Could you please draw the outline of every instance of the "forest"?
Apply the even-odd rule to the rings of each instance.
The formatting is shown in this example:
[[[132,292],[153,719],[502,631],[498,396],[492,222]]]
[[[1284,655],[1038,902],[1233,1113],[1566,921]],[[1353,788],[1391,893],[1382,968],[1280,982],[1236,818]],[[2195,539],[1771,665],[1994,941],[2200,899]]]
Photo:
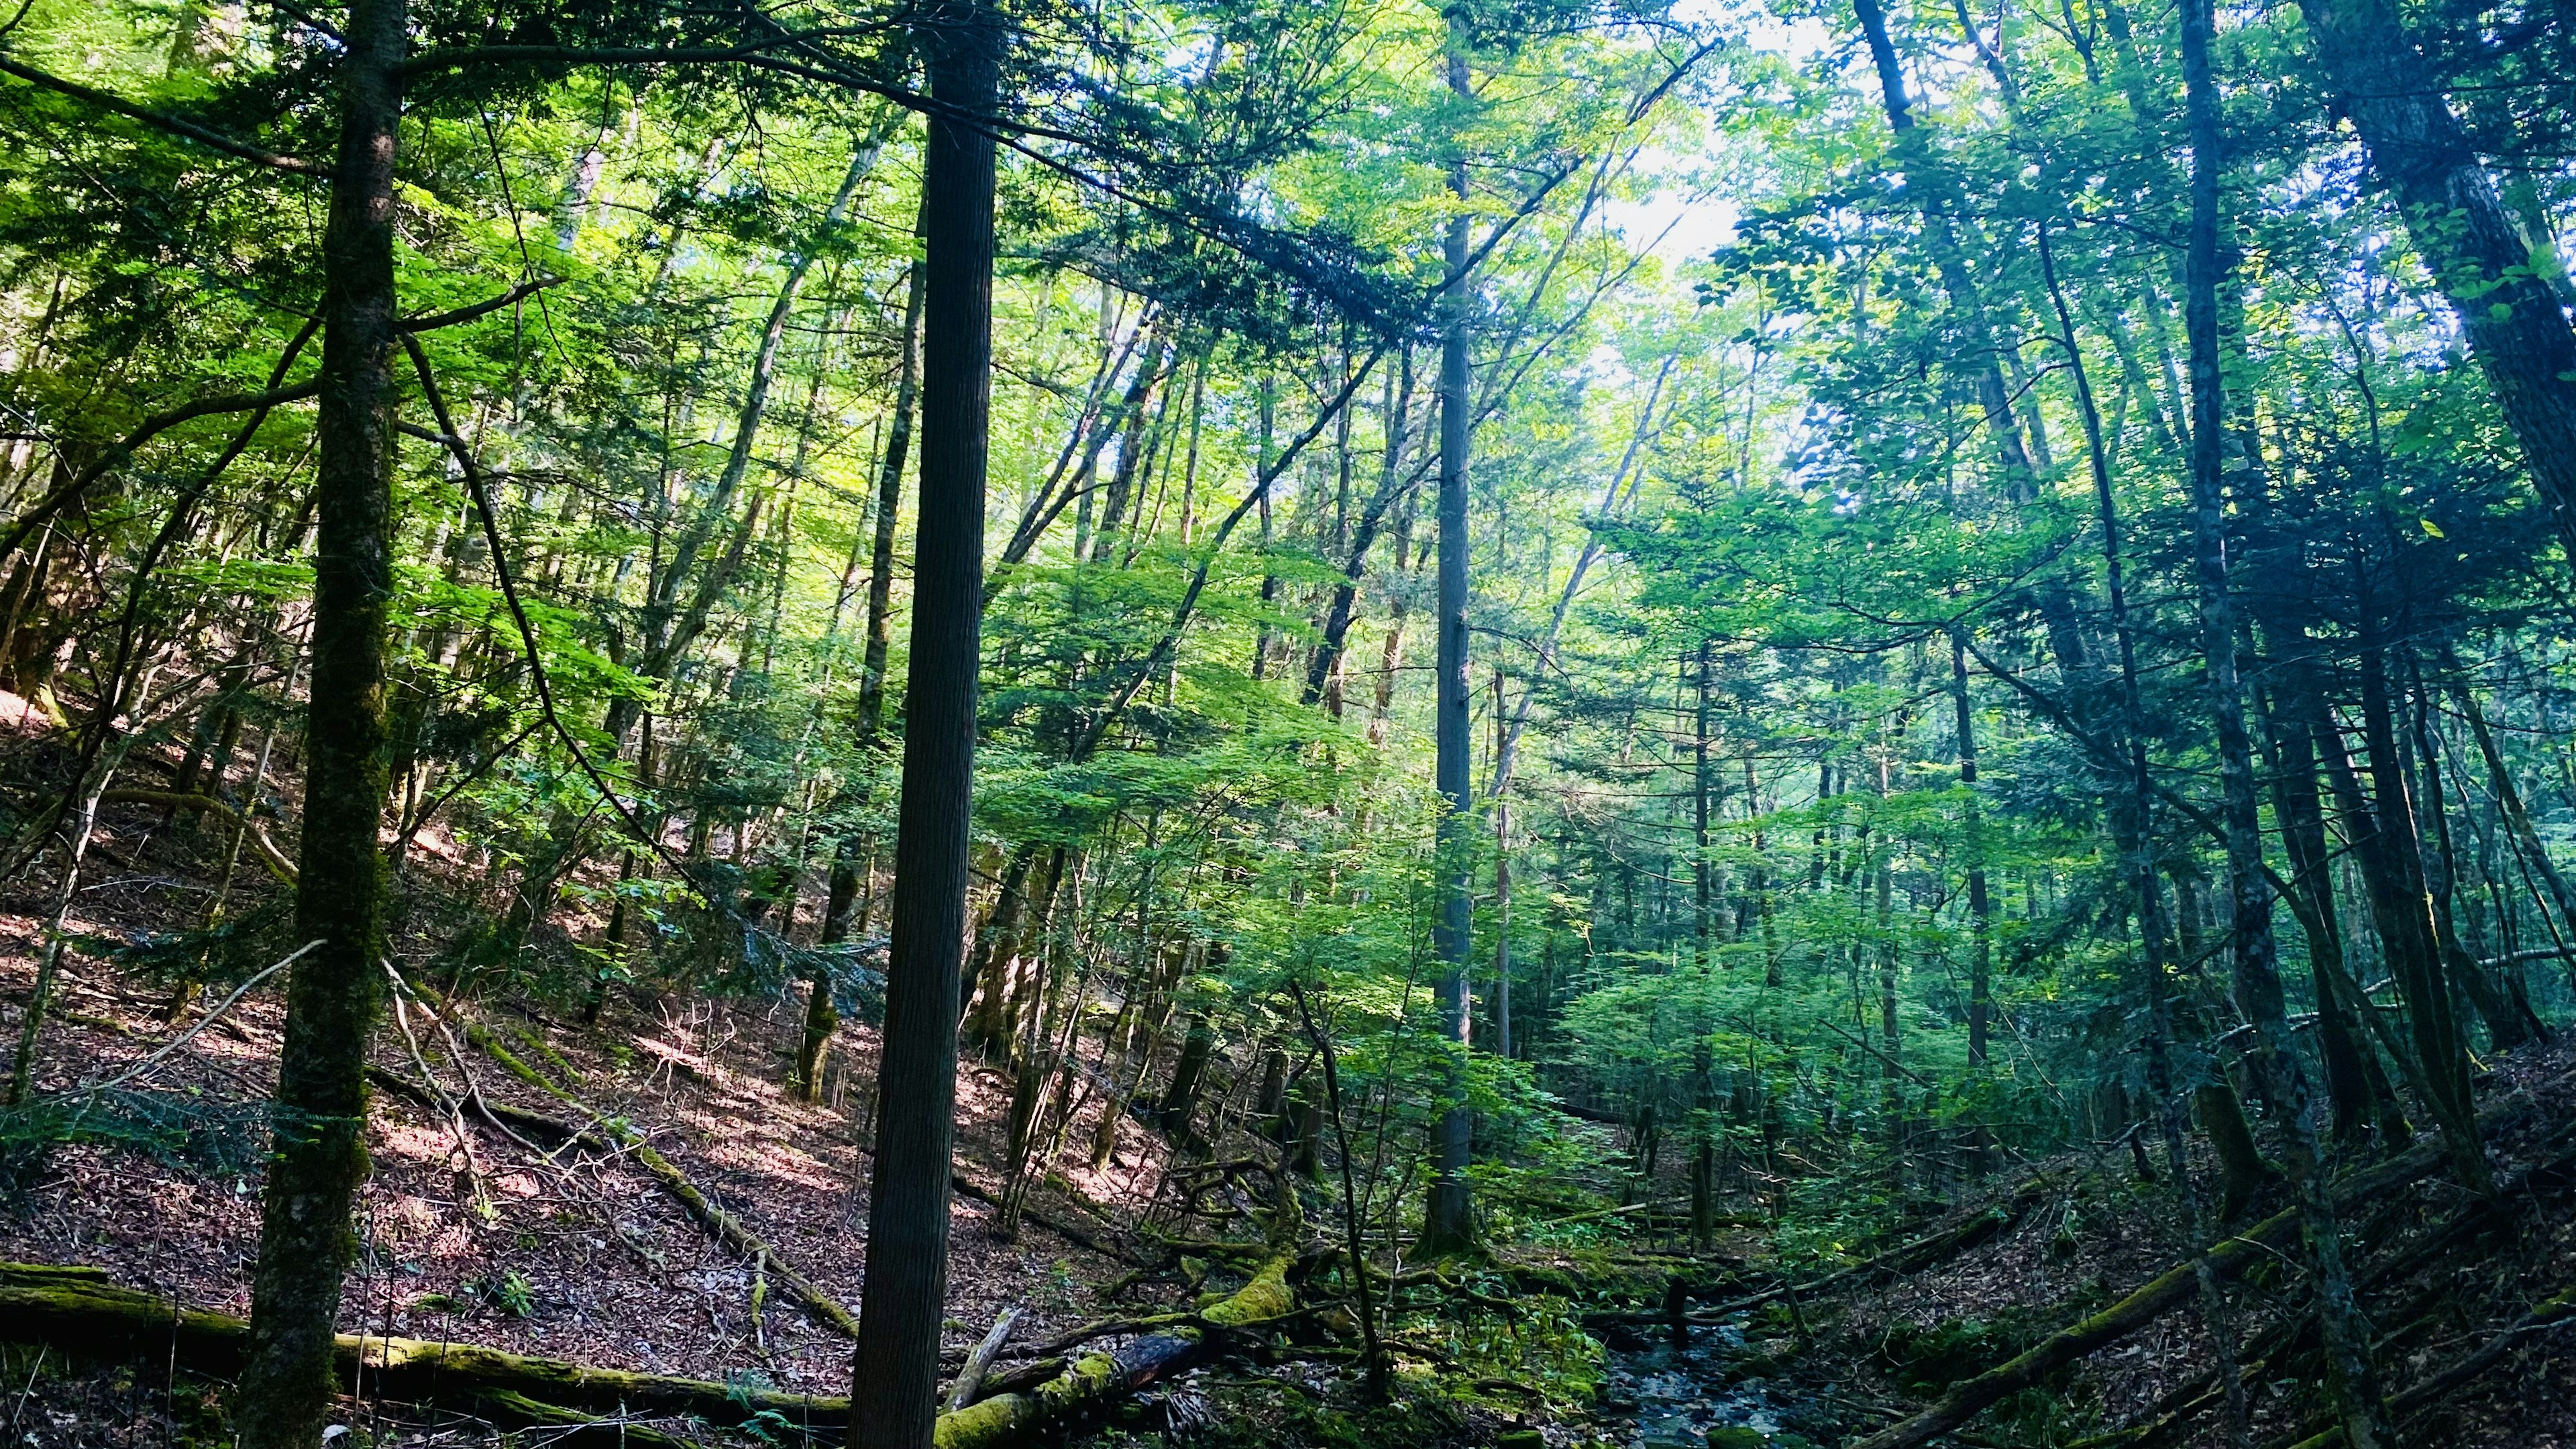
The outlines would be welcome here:
[[[2576,1444],[2576,172],[2576,10],[2534,0],[628,0],[0,0],[0,1387],[13,1446],[1304,1449],[2368,1449]]]

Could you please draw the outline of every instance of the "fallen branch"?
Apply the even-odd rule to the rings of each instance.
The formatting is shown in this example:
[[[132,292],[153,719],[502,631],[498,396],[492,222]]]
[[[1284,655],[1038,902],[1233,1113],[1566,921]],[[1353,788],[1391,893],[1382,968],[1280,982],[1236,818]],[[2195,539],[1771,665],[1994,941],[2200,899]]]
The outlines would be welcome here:
[[[246,980],[220,1003],[185,1030],[136,1065],[94,1086],[77,1089],[92,1096],[116,1088],[150,1070],[224,1015],[238,1000],[269,977],[325,943],[318,939],[305,945]]]
[[[2054,1183],[2044,1175],[2027,1181],[2007,1202],[1982,1210],[1955,1224],[1898,1246],[1866,1261],[1801,1284],[1785,1283],[1693,1313],[1691,1322],[1716,1322],[1781,1299],[1827,1291],[1857,1278],[1885,1273],[1912,1274],[1958,1255],[2010,1230],[2047,1195]],[[1669,1323],[1671,1316],[1665,1309],[1585,1314],[1586,1325],[1655,1325]]]
[[[855,1340],[858,1334],[858,1319],[810,1279],[788,1265],[779,1251],[710,1199],[686,1175],[625,1122],[600,1114],[510,1051],[479,1024],[462,1017],[469,1041],[522,1081],[556,1098],[594,1125],[584,1128],[496,1104],[487,1104],[497,1113],[518,1119],[518,1124],[567,1141],[587,1136],[626,1153],[720,1241],[748,1258],[765,1259],[775,1278],[821,1323]]]
[[[988,1449],[1091,1412],[1117,1398],[1169,1378],[1203,1360],[1225,1336],[1292,1315],[1296,1300],[1285,1279],[1294,1252],[1282,1251],[1271,1258],[1241,1290],[1199,1312],[1199,1324],[1135,1339],[1121,1348],[1074,1358],[1053,1376],[1030,1387],[1001,1392],[938,1419],[933,1438],[934,1449]]]
[[[954,1412],[972,1403],[985,1376],[1023,1314],[1022,1306],[1014,1305],[1004,1310],[997,1318],[992,1328],[969,1355],[943,1401],[945,1411]]]
[[[2395,1395],[2388,1403],[2394,1415],[2401,1417],[2434,1404],[2496,1366],[2523,1338],[2576,1319],[2576,1289],[2543,1300],[2481,1346],[2447,1368]],[[2288,1449],[2333,1449],[2347,1442],[2343,1428],[2335,1424],[2293,1442]]]
[[[101,803],[132,803],[158,805],[168,809],[204,812],[218,815],[243,832],[263,866],[282,884],[292,888],[298,884],[297,866],[248,815],[225,801],[209,795],[127,788],[104,791],[100,797]]]
[[[1043,1213],[1024,1204],[1019,1213],[1023,1220],[1041,1227],[1079,1246],[1121,1262],[1136,1264],[1140,1261],[1134,1252],[1059,1216]],[[957,1194],[999,1208],[1000,1197],[975,1183],[962,1173],[952,1173],[952,1188]]]
[[[2090,1316],[1995,1369],[1957,1385],[1936,1405],[1853,1444],[1849,1449],[1913,1449],[1958,1428],[1996,1401],[2034,1386],[2050,1374],[2124,1338],[2183,1303],[2196,1292],[2203,1259],[2222,1282],[2258,1262],[2273,1260],[2278,1244],[2296,1236],[2297,1210],[2289,1209],[2213,1246],[2204,1257],[2176,1265],[2100,1312]],[[2336,1187],[2341,1202],[2364,1201],[2390,1193],[2438,1170],[2446,1159],[2446,1147],[2440,1143],[2414,1148],[2388,1161],[2352,1174]],[[2499,1120],[2519,1113],[2518,1105],[2490,1115]]]

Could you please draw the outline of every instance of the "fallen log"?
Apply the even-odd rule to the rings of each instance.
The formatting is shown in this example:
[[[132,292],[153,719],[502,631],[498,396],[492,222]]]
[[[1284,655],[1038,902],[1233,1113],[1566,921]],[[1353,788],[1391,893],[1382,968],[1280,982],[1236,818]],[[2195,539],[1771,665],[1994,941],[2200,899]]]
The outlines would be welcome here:
[[[2214,1246],[2201,1258],[2179,1264],[2110,1305],[1997,1368],[1958,1384],[1936,1405],[1852,1444],[1848,1449],[1913,1449],[1957,1429],[1999,1399],[2032,1387],[2052,1373],[2122,1339],[2183,1303],[2197,1291],[2197,1271],[2204,1258],[2222,1282],[2259,1262],[2273,1261],[2279,1243],[2294,1237],[2299,1227],[2295,1208],[2277,1214]],[[2447,1159],[2442,1145],[2419,1146],[2391,1159],[2348,1175],[2335,1189],[2339,1202],[2363,1201],[2392,1192],[2438,1170]],[[2525,1109],[2518,1104],[2500,1109],[2480,1125],[2488,1131]]]
[[[725,1246],[757,1261],[767,1261],[770,1274],[821,1324],[848,1338],[858,1338],[858,1316],[790,1265],[770,1243],[716,1204],[682,1171],[622,1119],[600,1113],[514,1054],[475,1020],[465,1016],[466,1036],[513,1076],[589,1119],[591,1127],[577,1127],[525,1109],[508,1109],[490,1100],[478,1105],[522,1128],[548,1132],[562,1143],[586,1138],[594,1145],[612,1145],[632,1159]]]
[[[1006,1390],[939,1418],[934,1432],[933,1449],[986,1449],[1075,1419],[1127,1394],[1172,1377],[1204,1360],[1225,1336],[1293,1315],[1297,1304],[1285,1278],[1295,1256],[1292,1250],[1275,1254],[1242,1289],[1200,1311],[1197,1323],[1134,1339],[1118,1349],[1073,1357],[1053,1376],[1031,1386]]]
[[[159,805],[174,811],[183,810],[216,814],[242,832],[260,863],[280,883],[292,889],[298,884],[297,866],[254,820],[228,802],[202,794],[121,788],[102,792],[100,803],[133,803]]]
[[[2402,1418],[2435,1404],[2495,1367],[2525,1337],[2576,1319],[2576,1289],[2542,1300],[2478,1348],[2451,1365],[2395,1395],[2388,1403],[2393,1415]],[[2289,1445],[2289,1449],[2336,1449],[2347,1441],[2341,1425],[2328,1425],[2319,1430],[2313,1419],[2307,1428],[2317,1430]]]
[[[754,1420],[836,1432],[849,1418],[849,1401],[534,1358],[469,1344],[345,1333],[334,1340],[338,1384],[403,1402],[463,1398],[518,1413],[588,1410],[597,1415],[691,1417],[730,1427]],[[116,1285],[95,1267],[0,1263],[0,1340],[42,1344],[102,1357],[170,1362],[197,1372],[230,1377],[243,1363],[249,1331],[247,1321]]]
[[[1024,1221],[1043,1228],[1076,1245],[1117,1261],[1135,1265],[1141,1261],[1134,1252],[1058,1215],[1044,1213],[1040,1210],[1023,1205],[1020,1215]],[[952,1190],[958,1194],[995,1207],[1000,1207],[1000,1196],[975,1183],[962,1173],[952,1173]]]
[[[769,1274],[818,1321],[854,1340],[859,1332],[856,1317],[812,1281],[786,1263],[779,1251],[710,1199],[685,1174],[624,1121],[598,1114],[492,1039],[488,1031],[468,1021],[469,1038],[515,1076],[561,1100],[593,1125],[582,1127],[476,1094],[475,1107],[499,1125],[600,1151],[626,1153],[713,1236],[746,1257],[765,1261]],[[382,1068],[370,1068],[370,1079],[415,1101],[434,1101],[424,1088]]]
[[[2357,1293],[2412,1273],[2456,1243],[2488,1228],[2497,1218],[2521,1211],[2523,1194],[2539,1194],[2576,1167],[2576,1153],[2563,1153],[2544,1161],[2500,1176],[2495,1198],[2472,1200],[2454,1212],[2449,1219],[2396,1257],[2355,1275],[2353,1285]],[[2075,1441],[2068,1449],[2144,1449],[2176,1438],[2195,1417],[2224,1401],[2215,1368],[2192,1376],[2155,1403],[2129,1427]],[[2248,1387],[2282,1377],[2292,1364],[2294,1354],[2314,1351],[2316,1322],[2312,1312],[2301,1312],[2242,1355],[2241,1378]],[[2553,1144],[2568,1135],[2561,1131],[2549,1138]]]
[[[407,1404],[465,1401],[525,1423],[623,1433],[635,1444],[676,1443],[639,1420],[681,1419],[838,1439],[851,1419],[848,1397],[806,1395],[518,1355],[478,1345],[345,1333],[335,1340],[336,1378],[345,1389]],[[1191,1324],[1135,1339],[1122,1348],[1020,1369],[986,1381],[987,1397],[937,1419],[934,1449],[990,1449],[1028,1433],[1059,1426],[1205,1361],[1230,1335],[1297,1316],[1295,1297],[1285,1278],[1294,1255],[1282,1252],[1237,1292],[1199,1311]],[[0,1341],[48,1345],[87,1356],[170,1365],[220,1377],[238,1373],[247,1352],[247,1321],[116,1285],[97,1267],[0,1263]]]
[[[1987,1242],[2012,1228],[2047,1195],[2054,1182],[2042,1175],[2024,1184],[2010,1200],[1977,1212],[1957,1223],[1898,1246],[1872,1258],[1804,1283],[1784,1283],[1689,1314],[1688,1322],[1710,1325],[1777,1300],[1828,1291],[1852,1280],[1884,1273],[1913,1274]],[[1662,1325],[1672,1321],[1668,1307],[1650,1310],[1588,1313],[1583,1318],[1587,1326]],[[1685,1285],[1686,1298],[1709,1290]]]
[[[943,1400],[944,1411],[953,1412],[976,1400],[982,1382],[1023,1313],[1023,1309],[1015,1305],[1004,1310],[986,1336],[969,1355]]]

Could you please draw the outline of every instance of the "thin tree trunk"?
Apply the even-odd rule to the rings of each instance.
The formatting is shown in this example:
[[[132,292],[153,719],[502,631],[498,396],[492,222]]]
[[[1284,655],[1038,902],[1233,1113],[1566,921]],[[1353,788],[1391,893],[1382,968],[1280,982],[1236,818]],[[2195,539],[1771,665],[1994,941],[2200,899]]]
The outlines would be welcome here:
[[[2198,1242],[2207,1243],[2213,1231],[2188,1162],[2180,1107],[2170,1061],[2172,1012],[2168,994],[2174,935],[2163,905],[2156,862],[2153,789],[2132,619],[2128,611],[2119,523],[2108,453],[2075,325],[2056,274],[2047,219],[2037,227],[2037,249],[2047,290],[2057,315],[2083,425],[2105,566],[2106,588],[2118,658],[2120,736],[2126,748],[2127,800],[2114,810],[2114,831],[2136,891],[2147,1002],[2147,1073],[2163,1144],[2187,1222]],[[2241,1446],[2248,1440],[2247,1407],[2236,1365],[2236,1340],[2224,1295],[2204,1258],[2197,1272],[2203,1321],[2217,1349],[2222,1383],[2228,1387],[2225,1420],[2230,1443]]]
[[[2538,835],[2473,689],[2464,679],[2454,685],[2453,693],[2469,726],[2489,776],[2489,790],[2511,831],[2516,848],[2547,888],[2548,900],[2571,935],[2576,935],[2576,896],[2551,860]]]
[[[962,0],[925,34],[930,90],[942,109],[930,115],[923,164],[924,237],[922,447],[913,616],[875,1156],[860,1333],[855,1353],[850,1443],[857,1449],[928,1449],[936,1422],[945,1302],[955,1088],[957,995],[969,885],[991,352],[995,145],[981,118],[995,108],[1004,31],[980,0]]]
[[[1470,439],[1469,327],[1470,323],[1468,180],[1462,151],[1449,159],[1449,185],[1459,209],[1448,222],[1444,254],[1448,270],[1439,387],[1440,428],[1435,774],[1442,812],[1437,831],[1438,912],[1434,927],[1434,952],[1441,964],[1439,1007],[1443,1042],[1452,1054],[1443,1107],[1435,1124],[1435,1167],[1420,1250],[1426,1257],[1460,1250],[1475,1240],[1472,1205],[1466,1177],[1472,1137],[1465,1078],[1471,1031],[1470,987],[1472,910],[1468,878],[1472,850],[1467,606],[1468,576],[1467,464]],[[1447,80],[1457,105],[1472,105],[1464,24],[1453,15],[1447,42]]]
[[[1964,630],[1953,625],[1950,638],[1952,657],[1951,690],[1961,788],[1967,792],[1967,891],[1972,933],[1968,1060],[1972,1070],[1988,1063],[1992,1012],[1992,899],[1985,859],[1985,835],[1981,804],[1977,796],[1978,760],[1966,666]]]

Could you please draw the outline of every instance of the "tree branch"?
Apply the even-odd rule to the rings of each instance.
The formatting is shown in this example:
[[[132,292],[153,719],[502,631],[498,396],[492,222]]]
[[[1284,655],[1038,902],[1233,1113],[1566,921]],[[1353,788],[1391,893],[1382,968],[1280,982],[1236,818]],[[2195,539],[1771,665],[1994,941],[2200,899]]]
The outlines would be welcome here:
[[[272,169],[298,175],[319,176],[328,170],[318,162],[271,152],[176,115],[145,107],[102,90],[59,77],[0,55],[0,71],[33,85],[62,94],[228,155]]]

